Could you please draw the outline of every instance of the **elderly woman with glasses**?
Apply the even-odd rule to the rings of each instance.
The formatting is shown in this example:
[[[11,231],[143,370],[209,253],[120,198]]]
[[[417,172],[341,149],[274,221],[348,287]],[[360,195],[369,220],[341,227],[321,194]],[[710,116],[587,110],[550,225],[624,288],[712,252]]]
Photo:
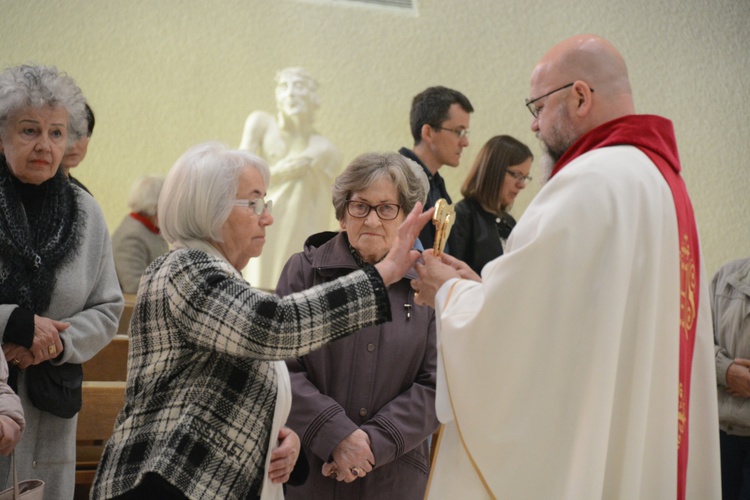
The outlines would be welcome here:
[[[411,269],[405,277],[389,286],[389,306],[393,320],[386,324],[367,326],[356,335],[332,342],[321,349],[287,362],[291,376],[293,399],[288,425],[300,435],[311,468],[311,477],[301,486],[288,488],[287,499],[330,498],[344,499],[423,498],[429,473],[429,437],[439,425],[435,412],[436,350],[435,317],[432,309],[415,305],[410,279],[417,274]],[[407,214],[426,197],[428,181],[417,164],[396,153],[373,154],[357,157],[334,182],[333,203],[342,232],[324,232],[309,237],[302,252],[295,255],[287,262],[276,291],[283,296],[358,273],[362,269],[387,259],[395,249],[397,231]]]
[[[480,151],[461,189],[464,198],[455,205],[456,218],[450,233],[447,247],[450,254],[466,263],[479,275],[487,263],[503,254],[506,241],[517,221],[508,212],[517,196],[532,179],[529,175],[533,159],[533,155],[529,147],[509,135],[499,135],[488,140]]]
[[[130,352],[125,403],[103,455],[92,490],[95,499],[282,499],[282,483],[288,481],[299,452],[299,437],[284,426],[291,402],[288,371],[282,360],[296,358],[348,334],[391,319],[387,286],[400,280],[420,254],[411,248],[430,211],[421,214],[419,203],[398,230],[393,249],[387,258],[338,280],[282,299],[255,289],[239,274],[251,258],[261,255],[267,229],[273,222],[270,201],[264,200],[269,179],[267,163],[249,152],[230,150],[216,142],[195,146],[183,154],[168,173],[158,202],[160,230],[173,249],[155,260],[147,269],[141,281],[130,327]]]
[[[26,421],[24,437],[16,450],[19,479],[36,478],[46,481],[46,498],[69,499],[74,496],[77,413],[81,404],[82,363],[94,356],[115,335],[123,303],[113,264],[110,238],[101,209],[90,195],[69,181],[60,167],[64,154],[86,131],[85,100],[74,80],[53,67],[24,65],[6,69],[0,75],[0,332],[4,354],[9,363],[9,383],[20,397]],[[3,458],[0,462],[0,490],[14,479],[8,474],[10,461]],[[61,378],[65,383],[52,392],[43,390]]]

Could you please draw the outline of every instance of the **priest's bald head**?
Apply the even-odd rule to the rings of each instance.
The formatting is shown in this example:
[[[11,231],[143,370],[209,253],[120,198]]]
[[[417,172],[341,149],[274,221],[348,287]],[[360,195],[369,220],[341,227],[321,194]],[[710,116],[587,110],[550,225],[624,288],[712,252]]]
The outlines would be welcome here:
[[[635,112],[626,64],[621,55],[611,43],[597,35],[579,35],[565,40],[552,47],[542,58],[533,71],[527,105],[533,116],[531,128],[543,145],[548,158],[542,169],[549,171],[571,145],[580,137],[594,128],[609,121]]]

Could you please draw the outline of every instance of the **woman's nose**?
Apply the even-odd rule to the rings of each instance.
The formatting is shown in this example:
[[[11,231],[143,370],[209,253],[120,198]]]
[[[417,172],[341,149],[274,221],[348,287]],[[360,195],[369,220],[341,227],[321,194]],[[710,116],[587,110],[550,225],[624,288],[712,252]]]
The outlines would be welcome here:
[[[264,226],[269,226],[273,224],[274,220],[273,215],[267,210],[260,216],[259,223]]]
[[[380,219],[378,215],[377,214],[376,210],[372,209],[371,209],[365,219],[365,223],[371,226],[376,226],[380,224]]]

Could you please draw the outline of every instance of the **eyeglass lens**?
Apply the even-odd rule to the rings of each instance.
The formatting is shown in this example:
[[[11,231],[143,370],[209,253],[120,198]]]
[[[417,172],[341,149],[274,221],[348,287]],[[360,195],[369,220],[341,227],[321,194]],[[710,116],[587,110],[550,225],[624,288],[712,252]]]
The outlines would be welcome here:
[[[352,216],[358,218],[364,218],[369,215],[370,211],[374,209],[379,218],[386,220],[391,220],[397,217],[400,210],[400,206],[396,204],[382,204],[374,206],[354,200],[355,201],[347,201],[347,207],[348,213]]]

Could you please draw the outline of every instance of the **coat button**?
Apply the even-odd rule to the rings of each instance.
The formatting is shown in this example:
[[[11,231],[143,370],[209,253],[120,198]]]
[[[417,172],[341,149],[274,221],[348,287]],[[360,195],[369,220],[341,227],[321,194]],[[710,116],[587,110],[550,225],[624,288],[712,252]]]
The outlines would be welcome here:
[[[365,417],[367,415],[367,411],[366,408],[362,408],[359,410],[359,414],[361,417]]]
[[[37,467],[37,461],[34,460],[32,463],[32,467],[35,468]]]
[[[368,353],[369,352],[373,352],[375,349],[375,345],[373,343],[369,343],[367,346]]]

